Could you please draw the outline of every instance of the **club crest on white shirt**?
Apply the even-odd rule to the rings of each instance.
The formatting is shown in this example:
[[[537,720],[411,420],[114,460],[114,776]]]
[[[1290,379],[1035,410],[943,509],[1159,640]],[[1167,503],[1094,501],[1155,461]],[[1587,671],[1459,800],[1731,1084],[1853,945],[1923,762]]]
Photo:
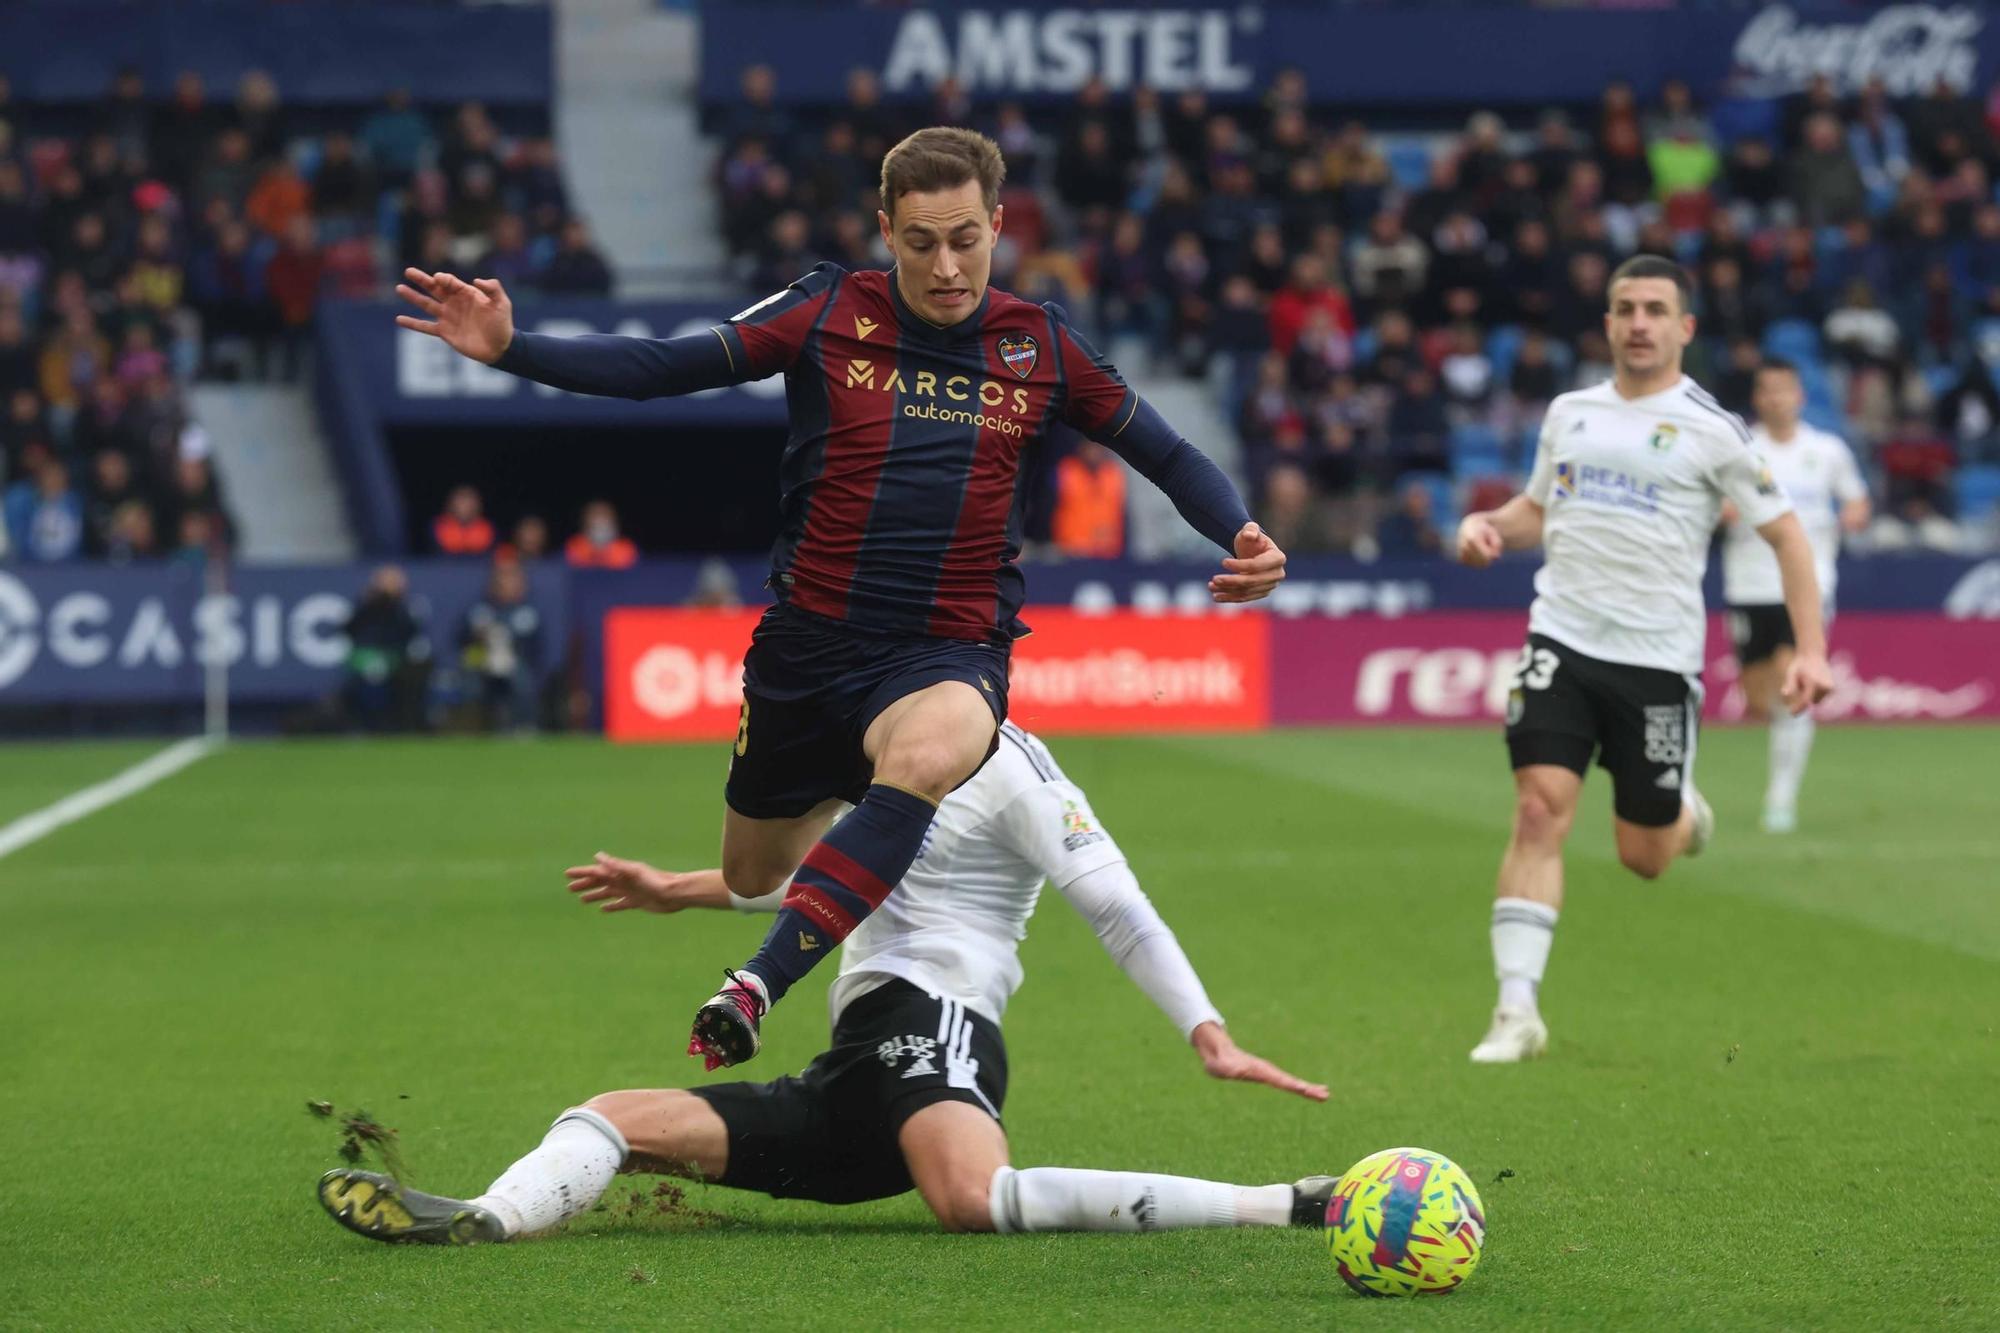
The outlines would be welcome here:
[[[1657,452],[1665,452],[1674,447],[1679,438],[1679,428],[1671,423],[1661,423],[1656,426],[1649,439],[1649,446]]]

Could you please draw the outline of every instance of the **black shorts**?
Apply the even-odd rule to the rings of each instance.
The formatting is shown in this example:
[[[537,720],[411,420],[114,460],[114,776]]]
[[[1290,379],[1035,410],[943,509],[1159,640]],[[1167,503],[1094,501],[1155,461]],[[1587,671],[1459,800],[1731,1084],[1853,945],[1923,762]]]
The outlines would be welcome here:
[[[869,724],[894,701],[943,681],[960,680],[981,691],[998,723],[1005,720],[1011,650],[1008,645],[867,631],[780,604],[763,614],[744,662],[744,706],[725,790],[727,804],[743,816],[760,819],[797,817],[832,797],[858,804],[874,776],[861,746]]]
[[[1585,775],[1594,752],[1614,783],[1614,808],[1618,817],[1636,825],[1657,827],[1673,824],[1680,816],[1683,790],[1691,780],[1702,695],[1699,679],[1667,670],[1613,663],[1589,657],[1543,635],[1531,634],[1518,662],[1508,702],[1506,737],[1513,768],[1549,763]]]
[[[1734,606],[1730,607],[1728,619],[1739,666],[1748,666],[1771,660],[1780,648],[1796,647],[1796,641],[1787,608],[1781,603]]]
[[[903,1125],[915,1112],[938,1102],[957,1101],[976,1106],[999,1121],[1007,1084],[1006,1054],[998,1026],[956,1002],[933,996],[904,981],[892,980],[847,1005],[835,1029],[832,1046],[800,1074],[765,1083],[723,1083],[689,1090],[713,1106],[728,1130],[727,1166],[719,1184],[774,1195],[840,1205],[894,1196],[914,1187],[897,1138]]]

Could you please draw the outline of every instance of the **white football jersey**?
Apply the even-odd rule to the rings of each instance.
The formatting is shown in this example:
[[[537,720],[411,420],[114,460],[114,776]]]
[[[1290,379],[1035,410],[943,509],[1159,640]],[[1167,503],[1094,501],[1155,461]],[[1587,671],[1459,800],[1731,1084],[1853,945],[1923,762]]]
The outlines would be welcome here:
[[[828,995],[834,1023],[849,1003],[895,977],[928,993],[959,1002],[996,1023],[1024,977],[1017,951],[1046,879],[1061,892],[1087,873],[1126,858],[1097,820],[1083,792],[1066,778],[1040,740],[1008,722],[1002,726],[998,751],[973,778],[942,802],[915,863],[882,905],[845,939],[840,971]]]
[[[1537,574],[1529,627],[1585,655],[1612,662],[1696,674],[1702,670],[1706,627],[1702,582],[1722,500],[1727,497],[1754,528],[1783,515],[1791,506],[1751,444],[1748,428],[1685,375],[1673,387],[1642,398],[1625,400],[1610,382],[1558,396],[1549,408],[1526,493],[1544,509],[1544,564]]]
[[[1841,438],[1800,423],[1789,441],[1775,442],[1761,425],[1752,430],[1752,439],[1778,483],[1795,508],[1813,551],[1821,596],[1828,605],[1832,603],[1840,538],[1839,507],[1853,500],[1867,498],[1867,489],[1853,454]],[[1783,603],[1782,581],[1774,552],[1756,533],[1754,526],[1739,520],[1728,527],[1722,549],[1725,602],[1734,607]]]

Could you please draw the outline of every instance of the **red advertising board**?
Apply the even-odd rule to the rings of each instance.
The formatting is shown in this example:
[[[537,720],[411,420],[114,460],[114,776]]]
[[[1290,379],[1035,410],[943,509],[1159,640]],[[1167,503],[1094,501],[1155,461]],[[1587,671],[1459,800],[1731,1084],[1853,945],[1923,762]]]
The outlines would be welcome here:
[[[1270,633],[1266,616],[1144,616],[1128,612],[1090,615],[1036,607],[1028,617],[1036,632],[1016,643],[1010,677],[1010,716],[1024,726],[1051,734],[1190,731],[1257,728],[1270,722]],[[608,613],[605,624],[605,719],[607,733],[616,739],[723,739],[735,734],[741,697],[741,661],[760,613],[623,608]]]
[[[1395,618],[1273,620],[1272,720],[1284,723],[1495,723],[1504,716],[1512,669],[1526,632],[1526,615],[1514,612],[1438,614]],[[1835,691],[1816,711],[1822,720],[1938,720],[2000,717],[2000,623],[1921,614],[1854,614],[1835,622],[1831,655]],[[1719,721],[1742,717],[1742,701],[1723,617],[1709,623],[1706,715]]]

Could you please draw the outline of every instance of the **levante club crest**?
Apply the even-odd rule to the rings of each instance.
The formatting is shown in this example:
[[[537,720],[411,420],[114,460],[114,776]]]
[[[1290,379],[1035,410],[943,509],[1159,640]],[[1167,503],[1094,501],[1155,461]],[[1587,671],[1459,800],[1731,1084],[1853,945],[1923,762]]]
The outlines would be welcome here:
[[[1002,360],[1019,378],[1026,379],[1032,374],[1038,355],[1038,345],[1033,337],[1025,335],[1004,335],[998,341],[997,347]]]

